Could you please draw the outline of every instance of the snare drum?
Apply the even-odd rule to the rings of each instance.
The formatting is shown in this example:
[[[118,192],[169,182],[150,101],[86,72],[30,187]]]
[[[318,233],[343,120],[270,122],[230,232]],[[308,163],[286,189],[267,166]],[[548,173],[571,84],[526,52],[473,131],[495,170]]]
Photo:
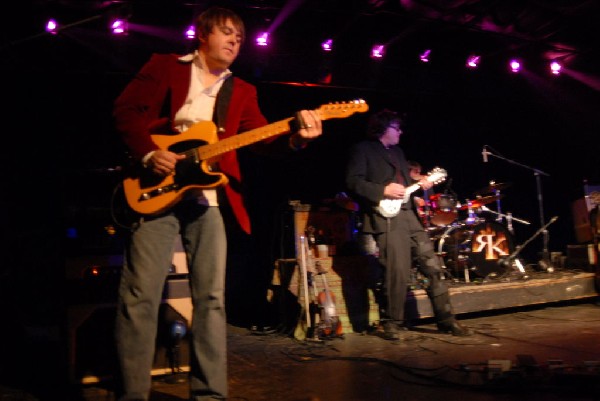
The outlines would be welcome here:
[[[502,258],[509,256],[515,249],[514,240],[507,228],[496,222],[486,222],[475,226],[456,225],[448,228],[440,238],[438,244],[438,253],[442,258],[446,268],[450,269],[458,277],[462,276],[465,269],[479,277],[484,278],[491,274],[501,274],[505,268],[500,262]]]
[[[455,198],[448,194],[435,194],[430,196],[431,211],[432,215],[430,219],[431,223],[438,226],[447,226],[456,220],[458,213],[456,208],[457,206],[457,202]]]

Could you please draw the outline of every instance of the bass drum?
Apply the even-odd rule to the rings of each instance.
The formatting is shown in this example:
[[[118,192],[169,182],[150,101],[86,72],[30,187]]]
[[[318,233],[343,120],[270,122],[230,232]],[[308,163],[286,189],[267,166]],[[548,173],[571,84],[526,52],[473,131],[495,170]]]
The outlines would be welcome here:
[[[485,278],[490,275],[503,273],[505,269],[504,265],[500,263],[502,258],[509,256],[515,249],[514,240],[507,228],[497,222],[485,222],[472,227],[458,226],[449,227],[441,236],[438,243],[438,253],[441,257],[446,268],[456,277],[462,277],[466,268],[477,277]]]

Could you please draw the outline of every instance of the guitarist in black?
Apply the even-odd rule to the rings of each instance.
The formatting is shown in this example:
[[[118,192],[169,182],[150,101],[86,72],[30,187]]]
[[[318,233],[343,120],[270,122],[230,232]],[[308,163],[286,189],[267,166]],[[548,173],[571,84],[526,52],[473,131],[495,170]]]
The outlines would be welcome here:
[[[233,75],[229,68],[238,55],[245,34],[243,20],[231,10],[215,7],[206,10],[195,19],[197,49],[188,55],[156,54],[145,64],[116,100],[114,110],[116,127],[139,166],[124,183],[124,192],[138,184],[140,195],[129,200],[143,211],[128,240],[118,297],[116,325],[117,350],[120,367],[120,400],[148,400],[151,387],[151,376],[162,293],[171,265],[174,240],[180,235],[186,255],[193,308],[190,332],[190,401],[226,399],[228,393],[225,297],[225,284],[227,241],[224,221],[219,205],[227,204],[232,210],[240,230],[250,236],[251,226],[246,208],[240,168],[236,151],[224,152],[219,160],[210,160],[210,171],[219,171],[223,176],[212,176],[205,170],[206,182],[221,184],[204,188],[196,187],[182,193],[181,199],[169,196],[176,194],[192,180],[180,179],[188,173],[200,174],[201,156],[198,152],[185,152],[186,141],[178,141],[199,124],[208,131],[189,142],[194,146],[203,141],[219,142],[267,125],[267,121],[260,111],[255,87]],[[303,147],[322,133],[321,118],[315,111],[302,110],[297,115],[295,127],[283,126],[291,134],[255,143],[263,151],[290,152]],[[160,203],[161,195],[178,202]],[[156,133],[160,135],[162,144],[171,142],[174,146],[160,146]]]
[[[403,151],[398,145],[402,129],[403,119],[395,112],[385,109],[371,116],[366,139],[354,145],[351,149],[346,171],[346,185],[360,205],[360,240],[362,251],[369,257],[374,275],[373,284],[380,313],[380,322],[385,340],[400,340],[399,331],[405,329],[405,302],[410,281],[413,256],[417,262],[417,267],[429,283],[426,292],[431,301],[439,330],[457,336],[468,336],[472,332],[456,320],[451,307],[448,290],[443,280],[441,263],[434,251],[434,246],[417,215],[412,199],[408,198],[394,216],[384,217],[379,206],[382,200],[403,200],[408,186],[413,183],[408,170],[408,164]],[[434,184],[423,177],[418,181],[421,188],[428,189]]]

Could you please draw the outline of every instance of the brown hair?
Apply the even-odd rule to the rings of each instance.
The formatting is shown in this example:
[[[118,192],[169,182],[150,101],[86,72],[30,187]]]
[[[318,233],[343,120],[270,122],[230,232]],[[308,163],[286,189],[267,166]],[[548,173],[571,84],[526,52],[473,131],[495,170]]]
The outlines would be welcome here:
[[[229,19],[237,30],[240,32],[242,41],[243,42],[245,38],[245,28],[244,23],[240,16],[230,9],[215,6],[207,9],[200,14],[196,19],[195,23],[196,37],[199,38],[205,38],[211,33],[214,27],[224,23]]]

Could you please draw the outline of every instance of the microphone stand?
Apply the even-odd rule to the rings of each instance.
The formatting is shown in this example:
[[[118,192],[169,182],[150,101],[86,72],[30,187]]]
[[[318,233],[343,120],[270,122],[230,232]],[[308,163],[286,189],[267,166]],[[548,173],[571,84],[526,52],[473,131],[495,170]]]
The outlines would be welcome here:
[[[541,177],[539,176],[548,176],[550,175],[541,170],[515,161],[490,152],[486,147],[485,151],[487,156],[491,156],[505,161],[511,164],[519,166],[533,171],[536,179],[536,184],[540,224],[542,226],[543,240],[543,247],[541,264],[549,271],[554,270],[551,265],[550,259],[550,255],[548,247],[549,243],[549,234],[546,228],[549,224],[545,224]],[[532,239],[539,234],[537,232]]]

